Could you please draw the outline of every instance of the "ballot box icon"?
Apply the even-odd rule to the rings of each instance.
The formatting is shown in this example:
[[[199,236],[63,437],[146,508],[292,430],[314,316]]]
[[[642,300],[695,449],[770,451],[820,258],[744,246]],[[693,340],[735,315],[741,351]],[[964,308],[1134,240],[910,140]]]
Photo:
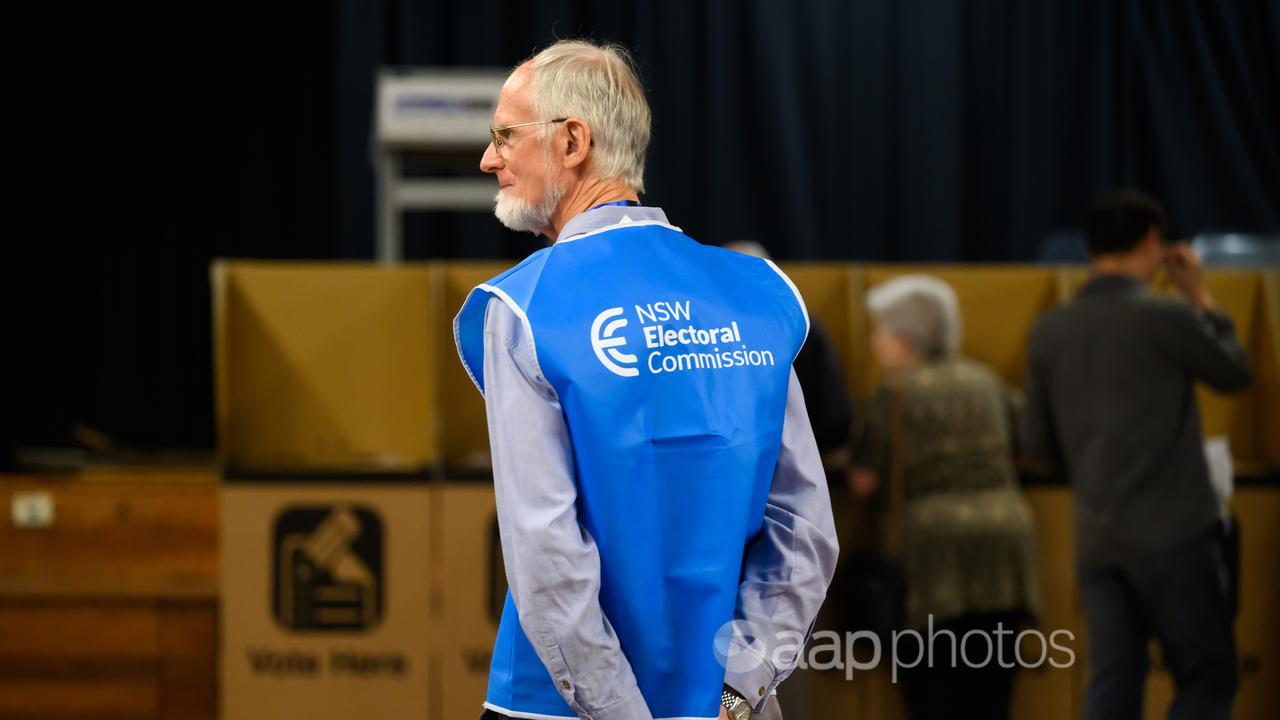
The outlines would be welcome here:
[[[360,631],[376,625],[382,617],[383,589],[383,523],[375,511],[368,507],[348,504],[288,506],[277,516],[273,534],[273,613],[278,623],[293,631]]]

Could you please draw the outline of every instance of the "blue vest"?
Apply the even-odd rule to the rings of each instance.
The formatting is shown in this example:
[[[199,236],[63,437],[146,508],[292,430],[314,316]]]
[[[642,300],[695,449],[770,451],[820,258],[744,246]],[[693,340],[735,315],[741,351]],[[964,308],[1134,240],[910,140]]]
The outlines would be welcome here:
[[[716,718],[725,671],[712,650],[716,630],[733,618],[745,547],[760,530],[779,450],[791,365],[808,332],[808,315],[794,286],[772,263],[730,251],[703,246],[663,222],[647,221],[612,225],[538,251],[523,262],[472,291],[454,322],[461,359],[483,393],[483,328],[487,301],[498,296],[525,322],[539,367],[558,395],[575,452],[578,518],[594,539],[601,557],[600,601],[655,718]],[[508,594],[492,658],[486,703],[526,717],[577,717],[560,695],[521,627]]]

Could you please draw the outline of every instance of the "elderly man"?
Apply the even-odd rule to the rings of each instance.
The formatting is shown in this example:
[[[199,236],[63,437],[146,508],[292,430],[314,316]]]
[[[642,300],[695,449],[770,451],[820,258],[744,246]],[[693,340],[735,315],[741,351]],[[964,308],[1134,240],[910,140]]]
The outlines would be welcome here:
[[[1027,398],[1022,431],[1028,452],[1054,462],[1074,486],[1078,576],[1089,634],[1090,672],[1083,716],[1088,720],[1141,718],[1150,636],[1159,640],[1177,688],[1169,718],[1230,718],[1237,684],[1236,659],[1226,587],[1218,502],[1209,481],[1193,382],[1198,380],[1221,392],[1242,391],[1252,380],[1247,356],[1236,340],[1231,319],[1215,307],[1198,259],[1186,244],[1163,245],[1164,211],[1153,199],[1133,191],[1119,191],[1102,198],[1091,212],[1087,233],[1093,276],[1072,301],[1043,315],[1030,338]],[[1153,297],[1148,286],[1163,265],[1184,301]]]
[[[454,323],[459,353],[486,402],[501,539],[510,589],[495,642],[485,712],[499,717],[625,719],[778,716],[774,690],[791,671],[833,575],[837,551],[834,525],[819,456],[791,363],[808,333],[808,314],[794,285],[768,261],[698,244],[668,223],[662,210],[639,205],[651,116],[641,87],[622,49],[563,40],[516,67],[503,87],[481,168],[497,177],[496,215],[508,228],[544,234],[555,243],[472,291]]]

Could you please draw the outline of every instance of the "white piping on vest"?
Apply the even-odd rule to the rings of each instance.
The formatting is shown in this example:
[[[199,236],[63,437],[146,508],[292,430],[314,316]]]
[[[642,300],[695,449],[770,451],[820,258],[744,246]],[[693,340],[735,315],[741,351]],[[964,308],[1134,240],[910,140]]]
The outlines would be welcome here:
[[[453,318],[453,333],[456,347],[461,363],[469,377],[483,396],[484,392],[482,388],[465,357],[460,336],[460,328],[462,315],[471,300],[471,296],[477,291],[474,287],[469,293],[463,304],[463,311],[461,311]]]
[[[806,342],[810,329],[810,319],[807,307],[797,287],[787,275],[772,261],[768,259],[763,259],[786,283],[790,288],[794,294],[799,304],[801,310],[804,316],[806,330],[804,339]],[[801,345],[803,346],[803,340]]]
[[[515,718],[531,720],[577,720],[577,716],[566,716],[550,715],[522,712],[510,710],[489,702],[484,702],[483,707],[492,711]],[[704,717],[695,717],[654,718],[656,720],[717,720],[717,716]]]
[[[491,293],[503,301],[521,321],[529,338],[529,346],[535,368],[539,376],[545,380],[546,377],[540,366],[533,329],[526,313],[505,291],[495,286],[483,283],[476,286],[477,289]]]

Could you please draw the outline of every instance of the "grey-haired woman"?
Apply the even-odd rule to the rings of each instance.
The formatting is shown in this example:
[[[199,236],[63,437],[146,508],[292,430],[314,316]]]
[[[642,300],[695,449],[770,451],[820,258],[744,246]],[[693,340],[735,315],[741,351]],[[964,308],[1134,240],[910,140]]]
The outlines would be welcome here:
[[[1034,617],[1038,606],[1032,516],[1018,485],[1012,460],[1017,396],[988,368],[959,354],[961,331],[956,293],[945,282],[927,275],[902,276],[871,289],[867,301],[875,326],[871,345],[883,372],[859,434],[851,479],[856,494],[873,497],[881,503],[885,548],[890,556],[901,561],[904,580],[904,625],[926,636],[933,630],[931,660],[901,671],[904,695],[912,720],[947,717],[1007,718],[1016,664],[1015,635]],[[896,649],[909,663],[921,649],[903,641]]]

